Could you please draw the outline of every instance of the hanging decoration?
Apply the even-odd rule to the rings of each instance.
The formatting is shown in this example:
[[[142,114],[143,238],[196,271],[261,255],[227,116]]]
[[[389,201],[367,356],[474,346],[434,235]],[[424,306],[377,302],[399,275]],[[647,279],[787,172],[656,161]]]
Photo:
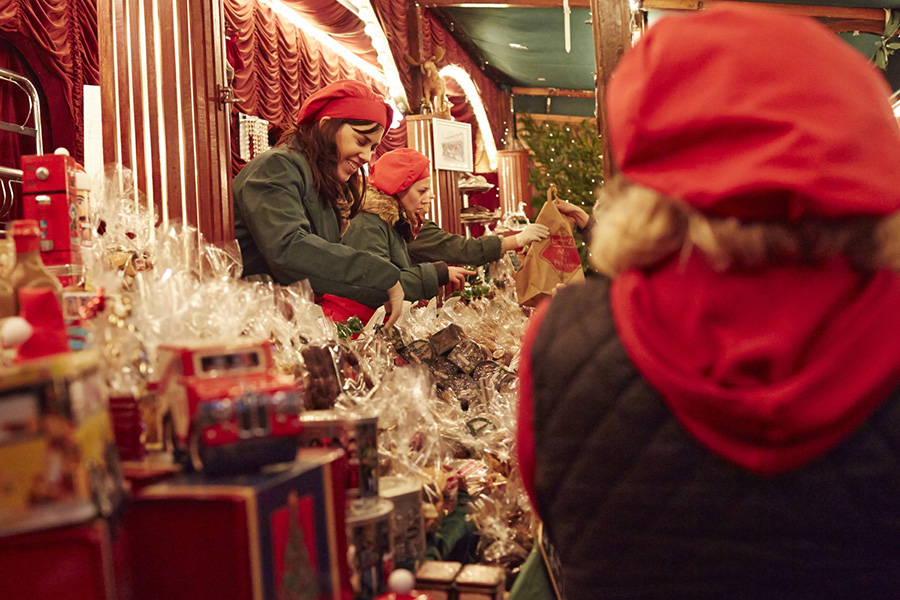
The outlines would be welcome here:
[[[268,130],[269,122],[263,119],[254,116],[241,113],[239,116],[239,131],[240,153],[242,159],[248,161],[270,148],[268,141]]]

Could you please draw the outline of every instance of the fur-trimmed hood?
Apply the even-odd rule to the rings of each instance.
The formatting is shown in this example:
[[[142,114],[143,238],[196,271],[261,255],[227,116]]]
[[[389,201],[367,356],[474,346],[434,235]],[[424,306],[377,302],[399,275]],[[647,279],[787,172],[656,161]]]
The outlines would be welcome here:
[[[368,186],[365,197],[361,204],[360,210],[374,214],[383,219],[388,225],[393,226],[400,220],[400,203],[396,196],[390,195],[372,186]]]

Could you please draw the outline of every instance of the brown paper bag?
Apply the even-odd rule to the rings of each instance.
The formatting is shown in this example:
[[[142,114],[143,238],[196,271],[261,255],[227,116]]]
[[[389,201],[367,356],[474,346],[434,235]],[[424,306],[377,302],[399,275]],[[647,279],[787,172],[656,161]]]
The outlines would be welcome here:
[[[558,284],[568,284],[584,280],[584,274],[572,231],[572,226],[568,219],[561,214],[553,202],[546,202],[537,218],[536,222],[547,226],[550,232],[549,238],[532,243],[525,257],[521,269],[515,274],[518,300],[520,304],[534,306],[542,299],[551,294]]]

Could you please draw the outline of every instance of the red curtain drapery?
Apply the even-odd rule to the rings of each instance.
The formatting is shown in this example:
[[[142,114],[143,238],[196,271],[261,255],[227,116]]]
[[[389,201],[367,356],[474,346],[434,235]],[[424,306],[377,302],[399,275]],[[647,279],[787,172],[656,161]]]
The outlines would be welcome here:
[[[337,79],[348,78],[366,82],[386,96],[388,91],[379,83],[307,34],[279,16],[267,5],[255,0],[225,0],[226,21],[236,32],[232,38],[244,67],[236,70],[234,84],[236,100],[235,110],[262,118],[279,128],[293,121],[303,100],[310,94]],[[441,65],[454,64],[464,69],[473,80],[484,104],[495,142],[502,141],[508,113],[504,93],[484,75],[448,32],[426,10],[423,25],[426,53],[430,53],[439,45],[447,51]],[[377,64],[375,52],[368,37],[362,30],[362,22],[350,11],[334,0],[281,0],[287,5],[298,10],[307,20],[342,43],[361,58],[372,64]],[[408,21],[406,0],[374,0],[373,5],[383,25],[400,78],[408,97],[413,97],[411,68],[401,57],[410,52],[406,34]],[[390,131],[381,145],[379,153],[407,146],[405,122]],[[454,101],[453,117],[477,127],[471,108],[460,93],[450,98]],[[240,160],[235,158],[235,170],[239,168]]]
[[[485,108],[493,137],[498,146],[504,137],[504,130],[508,116],[508,104],[505,93],[483,74],[479,68],[445,28],[425,9],[421,31],[425,56],[432,56],[438,46],[445,50],[445,55],[438,65],[439,68],[451,64],[458,66],[467,72],[474,84]],[[372,0],[388,39],[400,76],[408,97],[415,97],[410,66],[402,58],[404,54],[411,54],[407,33],[408,29],[407,0]],[[461,107],[457,110],[455,98],[451,98],[454,103],[454,108],[451,112],[454,118],[472,123],[474,129],[477,125],[472,114]]]
[[[384,95],[389,95],[384,86],[303,31],[279,16],[268,6],[255,0],[226,0],[224,5],[227,24],[237,32],[232,37],[244,67],[236,69],[233,85],[235,92],[235,110],[267,120],[274,127],[282,129],[294,122],[303,100],[317,90],[338,79],[354,79],[370,85]],[[397,128],[389,131],[379,147],[379,154],[407,145],[405,124]],[[318,14],[329,18],[332,31],[340,23],[339,19],[323,8]],[[233,153],[235,173],[240,167],[241,163],[235,147]],[[350,15],[339,3],[328,0],[328,7],[336,6]]]
[[[38,2],[26,0],[0,0],[0,55],[5,55],[6,67],[17,72],[28,71],[34,76],[36,85],[44,91],[47,105],[45,112],[45,151],[50,151],[59,146],[67,147],[77,160],[83,160],[83,85],[98,85],[99,75],[96,2],[92,0],[42,0]],[[27,68],[21,64],[23,58],[28,64]]]

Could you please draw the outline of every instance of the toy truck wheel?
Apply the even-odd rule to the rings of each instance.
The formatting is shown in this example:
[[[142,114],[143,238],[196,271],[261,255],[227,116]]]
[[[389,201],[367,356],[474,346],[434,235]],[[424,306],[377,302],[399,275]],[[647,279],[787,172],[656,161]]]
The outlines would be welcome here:
[[[170,413],[164,418],[163,425],[163,438],[165,450],[171,452],[172,458],[174,463],[179,464],[186,468],[190,468],[192,465],[188,452],[182,447],[177,438],[175,431],[174,421]]]
[[[199,429],[192,429],[189,439],[189,447],[190,461],[195,471],[199,472],[203,470],[205,462],[208,462],[208,449],[203,443],[201,437],[201,433]]]

